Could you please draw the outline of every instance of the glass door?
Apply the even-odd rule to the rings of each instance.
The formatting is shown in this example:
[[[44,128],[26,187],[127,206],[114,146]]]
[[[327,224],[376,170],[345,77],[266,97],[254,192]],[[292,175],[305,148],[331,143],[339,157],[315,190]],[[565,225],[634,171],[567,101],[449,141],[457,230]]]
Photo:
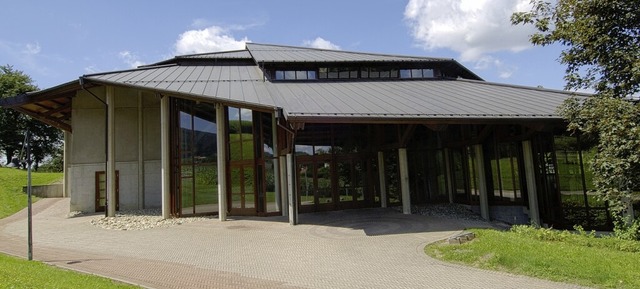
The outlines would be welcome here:
[[[214,104],[203,103],[187,100],[175,99],[173,102],[174,118],[173,133],[174,147],[178,147],[177,152],[173,152],[175,156],[173,160],[174,164],[174,189],[172,200],[174,214],[180,215],[208,214],[217,212],[218,206],[217,177],[217,128]]]
[[[331,162],[330,158],[310,157],[302,156],[297,161],[297,165],[298,179],[297,179],[299,199],[300,212],[310,212],[332,210],[334,209],[334,191],[332,185],[332,175]]]

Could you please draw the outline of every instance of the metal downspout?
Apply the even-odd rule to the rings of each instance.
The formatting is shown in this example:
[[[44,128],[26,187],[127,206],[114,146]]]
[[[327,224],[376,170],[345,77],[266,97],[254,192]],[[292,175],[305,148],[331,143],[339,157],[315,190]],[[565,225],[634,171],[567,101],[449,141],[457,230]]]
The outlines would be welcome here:
[[[85,88],[85,80],[84,76],[79,78],[79,83],[82,89],[87,92],[104,105],[105,109],[105,126],[104,135],[105,157],[105,186],[108,182],[108,163],[109,159],[108,152],[108,126],[109,122],[108,115],[108,104],[92,92]],[[109,199],[108,192],[106,192],[106,186],[105,189],[105,217],[108,217],[109,207],[108,209]]]

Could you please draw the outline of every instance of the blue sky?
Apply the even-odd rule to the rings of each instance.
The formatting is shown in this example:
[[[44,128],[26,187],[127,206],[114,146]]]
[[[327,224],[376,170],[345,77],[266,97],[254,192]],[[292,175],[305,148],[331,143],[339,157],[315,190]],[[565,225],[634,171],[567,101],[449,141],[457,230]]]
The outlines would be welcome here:
[[[153,63],[182,54],[241,49],[246,41],[259,43],[314,47],[391,54],[454,58],[487,81],[559,89],[563,88],[564,67],[557,62],[561,47],[532,47],[527,40],[533,28],[509,25],[508,17],[513,11],[526,9],[530,0],[335,0],[313,1],[276,0],[190,1],[34,1],[4,1],[0,13],[0,65],[9,64],[31,76],[38,87],[43,89],[74,80],[84,74],[132,68],[138,65]]]

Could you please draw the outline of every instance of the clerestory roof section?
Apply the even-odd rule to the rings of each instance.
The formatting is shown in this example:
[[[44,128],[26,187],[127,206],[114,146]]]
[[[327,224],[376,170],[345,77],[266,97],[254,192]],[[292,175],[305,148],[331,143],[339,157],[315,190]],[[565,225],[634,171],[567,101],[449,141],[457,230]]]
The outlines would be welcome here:
[[[251,54],[254,60],[258,63],[267,63],[276,62],[280,63],[287,62],[409,62],[450,61],[453,59],[440,58],[418,57],[368,53],[343,51],[339,50],[318,49],[314,48],[275,45],[251,43],[246,44],[247,49]]]
[[[187,61],[200,60],[214,61],[235,60],[252,60],[252,57],[248,50],[244,49],[246,50],[229,51],[206,53],[196,54],[176,56],[174,58],[148,65],[140,66],[143,67],[151,67],[160,65],[173,64],[178,64],[182,61],[187,60]]]

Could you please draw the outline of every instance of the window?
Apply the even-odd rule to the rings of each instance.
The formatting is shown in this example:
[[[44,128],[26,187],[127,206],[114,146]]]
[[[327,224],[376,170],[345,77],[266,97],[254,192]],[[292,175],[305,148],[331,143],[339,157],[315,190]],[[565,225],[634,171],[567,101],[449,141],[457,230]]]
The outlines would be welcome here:
[[[393,68],[385,68],[367,67],[363,67],[361,70],[361,77],[364,78],[397,78],[398,76],[398,70]]]
[[[278,80],[312,80],[317,79],[315,70],[276,70],[275,73],[275,79]]]
[[[522,202],[522,191],[519,162],[519,148],[518,143],[511,142],[509,143],[497,143],[491,153],[490,157],[493,186],[493,199],[497,201],[516,202]]]
[[[400,72],[400,78],[433,78],[435,74],[433,69],[417,68],[419,69],[401,69]]]
[[[321,67],[319,70],[319,79],[349,79],[358,78],[358,71],[356,68],[344,67],[336,68],[338,67],[333,67],[329,68],[325,67]]]

